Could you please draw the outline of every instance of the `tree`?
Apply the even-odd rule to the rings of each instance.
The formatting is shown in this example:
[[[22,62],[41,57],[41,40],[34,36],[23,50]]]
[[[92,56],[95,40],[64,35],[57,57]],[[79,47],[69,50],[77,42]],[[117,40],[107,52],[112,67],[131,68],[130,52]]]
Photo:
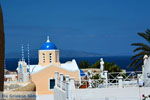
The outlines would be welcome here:
[[[3,19],[1,5],[0,8],[0,91],[3,91],[4,83],[4,53],[5,55],[4,50],[5,52],[4,48],[4,44],[5,46],[4,41],[4,32]]]
[[[120,66],[119,66],[114,63],[109,62],[105,62],[104,65],[104,70],[107,70],[109,72],[121,72],[121,70]],[[91,68],[100,68],[100,60],[96,61],[98,62],[94,62],[96,63],[92,65]]]
[[[82,61],[79,63],[79,67],[82,68],[88,68],[90,65],[88,61]]]
[[[92,66],[89,67],[94,68],[100,68],[100,60],[96,61]]]
[[[104,66],[106,66],[103,68],[109,72],[121,72],[121,70],[120,66],[116,65],[115,63],[105,62]]]
[[[148,28],[146,31],[141,33],[137,33],[140,37],[144,38],[148,43],[149,44],[139,43],[133,43],[130,45],[138,47],[133,50],[134,53],[137,52],[134,56],[131,57],[132,62],[131,63],[129,66],[135,68],[136,70],[142,67],[143,63],[143,59],[144,55],[148,55],[149,57],[150,53],[150,44],[149,46],[150,40],[150,31]]]

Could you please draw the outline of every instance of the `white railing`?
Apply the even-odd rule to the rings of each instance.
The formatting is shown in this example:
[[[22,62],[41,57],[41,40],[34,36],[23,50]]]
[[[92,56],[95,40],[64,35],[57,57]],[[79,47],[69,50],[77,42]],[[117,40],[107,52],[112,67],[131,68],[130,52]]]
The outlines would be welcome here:
[[[121,83],[123,87],[130,87],[135,86],[133,87],[141,85],[138,83],[143,80],[141,80],[142,78],[142,72],[140,71],[135,71],[137,72],[130,71],[132,72],[116,72],[108,73],[108,84],[115,83],[117,84],[117,82],[119,86],[119,80],[120,80],[123,82]]]
[[[54,90],[54,100],[141,100],[143,94],[148,93],[145,95],[149,95],[150,91],[150,88],[141,87],[137,87],[139,86],[138,81],[139,80],[141,76],[140,73],[134,74],[136,73],[131,72],[125,73],[120,72],[122,73],[112,73],[108,75],[107,74],[107,78],[96,79],[83,80],[82,79],[81,84],[78,88],[75,88],[76,85],[77,87],[79,82],[75,82],[72,78],[70,78],[67,76],[63,76],[62,74],[56,73],[54,73],[58,75],[55,75],[55,80],[56,84]],[[79,89],[82,85],[86,85],[86,89]],[[111,77],[108,76],[110,75]],[[146,100],[148,100],[147,98]],[[106,80],[107,79],[107,82]],[[148,92],[145,92],[146,91]]]
[[[81,86],[84,85],[88,85],[85,87],[96,88],[104,88],[108,87],[106,88],[111,87],[134,87],[142,85],[141,83],[143,82],[142,79],[142,72],[138,71],[139,72],[119,72],[107,73],[107,71],[105,71],[105,75],[104,74],[100,74],[105,76],[102,76],[98,79],[95,79],[89,78],[86,80],[82,80],[81,82]]]

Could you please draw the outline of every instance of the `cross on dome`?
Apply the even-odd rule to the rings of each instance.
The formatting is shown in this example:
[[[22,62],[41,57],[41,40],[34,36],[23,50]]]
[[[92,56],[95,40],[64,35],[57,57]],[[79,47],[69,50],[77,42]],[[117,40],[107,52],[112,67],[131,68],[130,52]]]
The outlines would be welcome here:
[[[47,36],[47,42],[50,42],[49,36]]]
[[[57,48],[55,44],[50,41],[49,36],[47,36],[47,41],[44,43],[43,44],[40,48],[40,50],[56,50]]]

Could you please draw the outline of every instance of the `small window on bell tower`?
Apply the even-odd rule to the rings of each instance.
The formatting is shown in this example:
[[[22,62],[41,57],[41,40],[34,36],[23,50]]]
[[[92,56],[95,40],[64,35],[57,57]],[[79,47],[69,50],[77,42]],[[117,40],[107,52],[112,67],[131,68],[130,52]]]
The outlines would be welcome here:
[[[43,57],[43,63],[45,63],[45,53],[42,53]]]
[[[49,56],[50,64],[52,61],[52,54],[50,52]]]
[[[45,63],[45,59],[43,59],[43,63]]]

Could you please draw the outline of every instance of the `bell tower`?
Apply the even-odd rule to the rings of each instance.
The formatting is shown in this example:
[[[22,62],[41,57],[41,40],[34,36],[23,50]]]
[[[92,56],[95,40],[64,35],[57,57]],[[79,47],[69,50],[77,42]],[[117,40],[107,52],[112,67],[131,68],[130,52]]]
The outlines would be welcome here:
[[[50,41],[49,36],[47,36],[47,40],[41,47],[38,52],[39,56],[39,63],[38,64],[42,66],[46,66],[50,64],[59,64],[60,63],[59,60],[59,51],[56,46],[55,44]]]

